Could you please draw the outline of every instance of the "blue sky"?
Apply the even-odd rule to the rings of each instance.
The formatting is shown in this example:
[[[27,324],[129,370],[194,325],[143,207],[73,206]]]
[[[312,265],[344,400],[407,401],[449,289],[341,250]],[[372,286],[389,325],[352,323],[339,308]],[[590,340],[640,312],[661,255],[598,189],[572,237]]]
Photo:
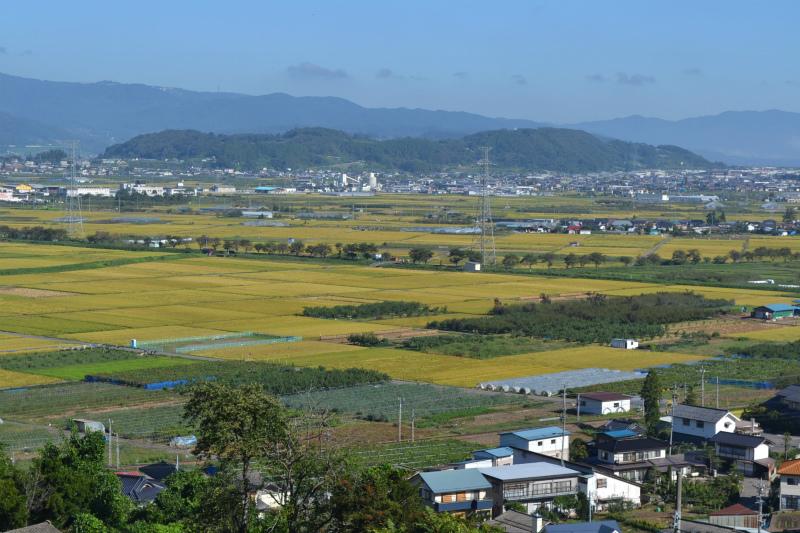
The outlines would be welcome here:
[[[617,118],[635,114],[671,119],[717,114],[724,111],[777,109],[800,112],[800,43],[796,37],[800,2],[615,0],[556,1],[386,0],[304,0],[262,1],[153,0],[118,1],[6,0],[3,4],[5,19],[0,36],[0,72],[37,79],[92,82],[106,80],[208,91],[228,91],[255,95],[282,92],[297,96],[340,96],[367,107],[402,107],[467,111],[487,115],[560,123]]]

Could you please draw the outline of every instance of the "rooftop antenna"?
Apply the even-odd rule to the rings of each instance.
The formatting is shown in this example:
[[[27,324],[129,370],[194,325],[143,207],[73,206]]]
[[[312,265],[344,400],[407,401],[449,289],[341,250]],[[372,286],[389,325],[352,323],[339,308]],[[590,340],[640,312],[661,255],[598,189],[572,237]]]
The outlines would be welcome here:
[[[476,219],[476,227],[477,231],[473,240],[473,247],[481,253],[482,259],[484,265],[496,265],[496,255],[493,230],[489,192],[489,167],[490,163],[488,154],[491,148],[489,147],[479,147],[483,154],[483,158],[477,163],[483,167],[483,172],[479,180],[479,184],[481,188],[479,202]]]
[[[78,149],[79,141],[75,140],[67,141],[69,150],[69,184],[67,191],[63,217],[61,222],[66,226],[67,232],[69,237],[84,236],[83,221],[81,211],[81,201],[76,188],[76,180],[78,161]]]

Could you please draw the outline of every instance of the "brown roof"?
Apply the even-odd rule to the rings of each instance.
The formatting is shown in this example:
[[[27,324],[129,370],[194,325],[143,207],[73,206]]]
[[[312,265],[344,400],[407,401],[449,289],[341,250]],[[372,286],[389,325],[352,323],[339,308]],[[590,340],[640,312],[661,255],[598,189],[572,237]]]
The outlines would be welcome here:
[[[710,513],[709,517],[710,516],[720,516],[743,515],[758,515],[757,511],[750,509],[740,504],[736,504],[732,506]]]
[[[796,459],[794,460],[784,461],[780,467],[777,472],[779,474],[800,475],[800,459]]]
[[[624,395],[616,393],[610,392],[595,392],[593,393],[582,393],[580,398],[586,398],[595,400],[603,402],[603,401],[628,400],[632,398],[632,396]]]

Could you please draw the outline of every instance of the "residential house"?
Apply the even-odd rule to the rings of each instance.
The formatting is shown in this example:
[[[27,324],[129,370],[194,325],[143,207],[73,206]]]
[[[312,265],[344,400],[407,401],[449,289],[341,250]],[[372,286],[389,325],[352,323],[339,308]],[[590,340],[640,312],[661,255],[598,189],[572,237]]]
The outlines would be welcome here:
[[[718,433],[723,432],[733,433],[740,419],[727,410],[683,404],[678,404],[673,407],[672,416],[672,423],[673,439],[679,441],[701,443],[710,439]]]
[[[473,459],[478,460],[488,460],[492,463],[488,466],[494,467],[512,465],[514,456],[513,451],[510,447],[497,447],[488,449],[480,450],[473,452]]]
[[[794,459],[792,460],[784,461],[778,469],[777,473],[780,477],[780,510],[800,510],[800,459]]]
[[[579,395],[579,402],[580,412],[587,414],[602,414],[621,413],[630,411],[631,405],[631,396],[608,392],[597,392],[593,393],[584,393]]]
[[[531,515],[512,510],[507,510],[494,518],[486,521],[488,525],[502,528],[507,533],[539,533],[548,523],[538,514]]]
[[[638,481],[645,480],[648,470],[654,465],[647,460],[652,459],[666,458],[668,445],[661,441],[639,435],[629,430],[623,430],[596,434],[594,446],[597,451],[597,465],[612,471],[617,475],[623,478]]]
[[[625,500],[635,507],[639,507],[641,502],[642,484],[617,476],[613,472],[587,464],[564,461],[563,466],[582,473],[578,479],[579,491],[589,496],[597,510],[603,510],[607,504],[613,501]],[[513,447],[515,464],[543,463],[561,466],[561,459]]]
[[[570,433],[562,430],[562,428],[553,426],[549,427],[531,429],[511,432],[504,432],[499,434],[501,447],[507,446],[519,448],[543,454],[561,458],[565,460],[569,460],[569,437]]]
[[[776,396],[779,402],[786,407],[793,410],[800,410],[800,385],[791,385],[779,391]]]
[[[178,471],[177,465],[173,463],[169,463],[165,461],[148,465],[139,468],[139,471],[143,474],[159,482],[163,481],[170,475]]]
[[[762,478],[765,473],[770,480],[774,472],[775,460],[769,457],[769,447],[765,438],[761,437],[734,433],[721,432],[708,440],[709,444],[713,444],[719,457],[726,461],[730,461],[732,467],[746,476]]]
[[[54,526],[48,521],[16,529],[9,530],[5,533],[61,533],[61,531]]]
[[[483,476],[479,470],[470,468],[443,471],[425,472],[414,475],[409,481],[412,485],[417,487],[423,502],[437,512],[474,513],[486,513],[493,507],[494,499],[488,492],[493,489],[491,483]]]
[[[135,503],[142,505],[154,500],[159,493],[165,489],[165,485],[149,478],[149,477],[135,473],[120,472],[115,474],[120,480],[122,493]]]
[[[574,495],[579,492],[578,481],[581,472],[573,469],[546,463],[530,463],[479,469],[491,486],[490,496],[493,498],[492,515],[497,516],[503,512],[505,503],[513,501],[518,502],[530,513],[542,507],[552,508],[554,498],[563,495]]]
[[[545,526],[544,533],[620,533],[622,530],[615,520],[576,523],[571,523]]]
[[[647,429],[635,422],[629,421],[627,420],[613,419],[608,421],[603,425],[598,428],[598,431],[603,432],[623,430],[628,430],[640,435],[645,434]]]

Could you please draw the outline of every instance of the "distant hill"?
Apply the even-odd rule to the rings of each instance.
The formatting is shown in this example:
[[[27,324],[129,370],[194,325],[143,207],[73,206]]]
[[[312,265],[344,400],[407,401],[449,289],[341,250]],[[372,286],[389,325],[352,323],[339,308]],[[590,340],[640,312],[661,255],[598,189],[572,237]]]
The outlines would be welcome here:
[[[138,136],[124,143],[108,147],[103,158],[192,159],[215,157],[220,167],[237,167],[247,170],[321,167],[345,162],[363,161],[370,169],[418,172],[438,171],[448,168],[473,168],[479,158],[478,147],[492,146],[491,159],[495,168],[522,171],[552,171],[577,173],[645,168],[707,168],[723,164],[714,164],[684,149],[673,146],[653,146],[616,140],[604,141],[583,131],[551,128],[484,131],[458,139],[430,140],[410,137],[381,141],[324,128],[303,128],[280,134],[244,134],[230,135],[208,134],[193,130],[172,130]]]
[[[73,137],[70,133],[62,128],[34,120],[0,112],[0,146],[14,145],[18,146],[35,145],[55,145]]]
[[[728,112],[717,115],[674,121],[636,116],[605,121],[587,122],[560,126],[513,118],[491,118],[470,113],[398,108],[366,108],[344,99],[332,97],[298,97],[277,93],[260,96],[213,92],[197,92],[180,89],[111,82],[81,83],[43,81],[0,74],[0,112],[17,118],[17,122],[0,119],[0,145],[29,144],[28,138],[62,139],[65,134],[80,140],[83,153],[98,153],[110,145],[128,140],[137,135],[173,129],[187,129],[226,134],[249,133],[283,133],[298,128],[323,127],[378,139],[416,137],[434,140],[456,139],[482,131],[522,128],[559,127],[584,130],[604,137],[649,144],[682,146],[709,159],[735,164],[800,165],[800,114],[774,110],[761,112]],[[36,123],[22,127],[23,118]]]
[[[775,110],[761,112],[747,111],[722,113],[715,116],[707,116],[673,121],[635,116],[604,121],[576,123],[569,126],[574,128],[623,140],[660,144],[678,144],[710,159],[722,160],[730,164],[778,166],[800,166],[800,114]]]

